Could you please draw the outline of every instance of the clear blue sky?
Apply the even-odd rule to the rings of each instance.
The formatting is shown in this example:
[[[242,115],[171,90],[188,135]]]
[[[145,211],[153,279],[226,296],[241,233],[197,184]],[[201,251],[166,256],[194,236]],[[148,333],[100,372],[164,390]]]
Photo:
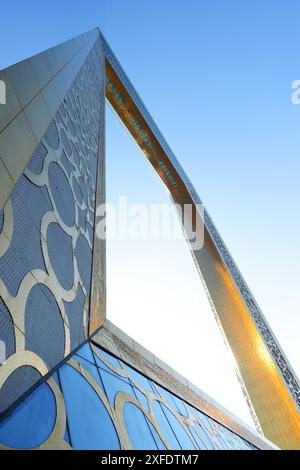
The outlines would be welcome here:
[[[299,207],[300,193],[300,107],[291,103],[291,81],[300,78],[300,3],[296,0],[147,0],[23,1],[13,1],[1,3],[1,68],[99,25],[152,115],[200,194],[296,371],[300,373],[300,303],[299,299],[300,231]],[[151,260],[143,248],[112,245],[109,249],[109,292],[114,299],[116,289],[123,285],[123,312],[117,314],[118,304],[112,301],[112,318],[143,342],[133,322],[143,314],[143,298],[135,299],[134,284],[138,278],[142,284],[157,281],[156,302],[152,306],[152,313],[157,321],[171,313],[180,307],[196,312],[200,319],[202,298],[198,297],[196,273],[190,261],[184,261],[184,248],[173,251],[161,246],[156,251],[165,260],[155,265],[155,246],[150,250]],[[114,200],[119,192],[145,202],[167,199],[158,181],[121,130],[118,139],[113,136],[119,131],[108,113],[107,124],[108,140],[108,200]],[[198,344],[182,346],[194,358],[189,369],[178,355],[173,366],[192,378],[200,386],[245,419],[247,418],[234,384],[226,384],[223,361],[213,352],[220,349],[218,333],[205,329],[210,320],[203,312],[204,323],[199,322]],[[156,341],[148,337],[144,343],[171,363],[177,348],[164,351],[157,334]],[[168,278],[166,284],[175,299],[174,304],[163,305],[159,292],[161,283]],[[205,337],[211,332],[211,357],[204,356],[213,370],[210,377],[200,358],[207,346]],[[177,275],[181,283],[172,292],[172,283]],[[174,340],[180,341],[180,327]],[[161,272],[153,279],[158,268]]]

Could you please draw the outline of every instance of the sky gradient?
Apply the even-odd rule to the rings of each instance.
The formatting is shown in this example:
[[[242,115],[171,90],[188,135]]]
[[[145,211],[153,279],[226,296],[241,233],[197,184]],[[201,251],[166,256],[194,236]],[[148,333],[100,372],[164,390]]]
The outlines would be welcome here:
[[[296,372],[300,373],[300,324],[299,277],[300,251],[299,245],[300,107],[291,103],[291,82],[300,78],[299,44],[300,40],[299,18],[300,2],[292,0],[251,0],[242,2],[237,0],[170,0],[60,1],[55,0],[39,2],[30,0],[5,2],[1,7],[1,45],[0,68],[7,66],[99,25],[109,43],[201,197]],[[132,243],[127,242],[108,242],[108,315],[115,323],[221,403],[249,423],[250,418],[234,375],[231,362],[227,356],[188,250],[183,242]],[[117,200],[118,195],[128,195],[132,202],[169,202],[168,194],[132,141],[108,111],[107,116],[107,198],[109,202]],[[182,328],[182,317],[190,327]]]

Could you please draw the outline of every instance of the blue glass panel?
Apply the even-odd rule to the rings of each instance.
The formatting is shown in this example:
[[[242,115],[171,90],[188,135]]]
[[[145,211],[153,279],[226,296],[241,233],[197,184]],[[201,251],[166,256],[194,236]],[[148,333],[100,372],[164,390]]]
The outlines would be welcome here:
[[[144,376],[126,364],[126,368],[127,368],[131,376],[136,382],[139,385],[146,390],[152,393],[153,393],[153,389],[149,380]]]
[[[21,449],[33,448],[44,442],[50,435],[54,426],[56,418],[56,406],[55,397],[49,386],[44,382],[26,398],[5,420],[0,423],[0,442],[10,447]]]
[[[193,443],[185,430],[183,426],[171,411],[163,405],[161,405],[166,416],[177,438],[182,449],[187,450],[195,449],[195,447]]]
[[[72,444],[70,442],[69,433],[67,427],[66,428],[64,438],[64,439],[68,444]]]
[[[193,416],[197,418],[199,416],[196,413],[196,412],[195,408],[187,403],[185,403],[185,407],[186,406],[190,416]]]
[[[81,450],[89,450],[93,449],[102,450],[111,450],[120,448],[118,437],[112,421],[103,403],[94,390],[83,377],[83,376],[70,366],[65,365],[60,368],[59,373],[61,383],[65,399],[71,441],[73,448]]]
[[[199,434],[206,447],[211,450],[215,448],[207,432],[204,427],[202,427],[199,423],[195,423],[194,426],[196,430]]]
[[[99,369],[102,381],[107,395],[112,407],[114,407],[114,403],[116,394],[120,391],[125,392],[129,394],[134,398],[135,397],[133,389],[131,385],[122,380],[114,374],[107,372],[103,370]]]
[[[147,423],[147,419],[141,410],[132,403],[126,403],[124,407],[124,418],[127,431],[129,437],[131,442],[134,449],[139,450],[156,450],[157,446],[153,436]]]
[[[98,370],[98,368],[90,362],[79,356],[80,355],[75,354],[74,357],[74,359],[78,361],[93,377],[102,389],[103,389],[103,387]]]
[[[194,439],[197,444],[198,448],[201,450],[206,450],[207,448],[204,444],[200,438],[198,434],[192,426],[188,426],[188,427],[190,431],[193,436]]]
[[[204,414],[196,410],[197,415],[200,420],[200,421],[209,432],[212,432],[214,428],[214,421],[209,418]]]
[[[215,435],[217,431],[216,424],[216,422],[212,419],[207,416],[203,413],[197,411],[198,416],[201,426],[206,432],[210,440],[213,442],[214,448],[218,448],[218,442],[214,438]]]
[[[188,417],[188,413],[185,404],[185,402],[179,398],[177,396],[173,395],[173,398],[178,411],[182,416]]]
[[[145,395],[141,392],[135,387],[133,385],[133,389],[137,399],[141,405],[145,408],[145,410],[149,412],[150,410],[148,400]]]
[[[89,343],[85,343],[79,350],[77,350],[76,354],[77,354],[93,363],[94,364],[95,362],[93,354],[90,347]]]
[[[155,383],[152,382],[152,383],[157,390],[161,397],[165,399],[169,405],[177,411],[177,408],[172,394],[168,391],[159,385]]]
[[[157,446],[159,450],[165,450],[167,449],[160,437],[158,433],[154,427],[148,419],[147,420],[148,426],[149,426],[155,441]]]
[[[107,352],[102,349],[98,348],[99,350],[100,355],[101,355],[115,367],[117,368],[121,368],[120,361],[113,356]]]
[[[155,401],[154,400],[153,406],[154,404],[154,410],[156,421],[159,427],[161,432],[164,436],[170,447],[174,450],[180,450],[181,448],[177,439],[176,438],[168,420],[167,419],[159,402]]]
[[[217,442],[219,448],[222,449],[228,450],[228,449],[232,448],[232,444],[230,444],[226,437],[226,433],[224,432],[225,428],[221,425],[219,423],[215,423],[215,428],[217,432],[216,436],[215,434],[215,439]]]
[[[98,367],[103,370],[113,375],[119,379],[129,384],[130,383],[128,378],[127,377],[123,377],[116,373],[111,369],[105,365],[103,361],[98,357],[97,353],[95,353],[95,360]]]
[[[222,426],[222,430],[220,433],[230,449],[238,449],[237,442],[237,441],[235,438],[235,434],[230,431]]]
[[[214,436],[214,441],[216,445],[217,448],[221,450],[228,450],[228,448],[226,444],[222,438],[219,434],[218,434]]]

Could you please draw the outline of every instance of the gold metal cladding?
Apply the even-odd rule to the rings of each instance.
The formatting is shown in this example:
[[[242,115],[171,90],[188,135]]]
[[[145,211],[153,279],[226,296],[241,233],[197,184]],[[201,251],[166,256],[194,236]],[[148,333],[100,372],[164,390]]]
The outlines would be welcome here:
[[[291,449],[298,449],[300,441],[300,416],[297,408],[262,338],[245,305],[243,300],[209,236],[206,236],[203,249],[194,253],[202,274],[206,282],[208,293],[213,304],[217,320],[234,356],[242,382],[249,396],[259,422],[265,436],[277,444],[280,448]]]
[[[292,399],[264,342],[246,308],[229,274],[221,260],[217,256],[213,245],[205,244],[204,249],[197,256],[206,257],[200,261],[204,278],[210,276],[210,283],[214,288],[208,288],[219,317],[225,336],[229,342],[244,384],[248,393],[264,434],[281,448],[286,449],[300,449],[300,417],[298,409]],[[208,267],[211,262],[214,270]]]
[[[201,273],[219,322],[236,361],[240,376],[252,404],[251,411],[254,409],[261,428],[266,437],[284,449],[300,449],[300,415],[296,400],[300,402],[300,394],[299,383],[276,341],[250,293],[241,277],[237,278],[241,287],[237,288],[236,282],[233,277],[236,270],[235,265],[230,269],[224,262],[217,248],[220,243],[216,235],[213,239],[216,229],[206,213],[205,224],[210,228],[205,230],[204,248],[194,253],[194,258]],[[177,171],[171,158],[165,151],[135,102],[127,90],[127,77],[120,77],[112,64],[118,61],[111,59],[112,52],[108,52],[106,63],[106,95],[110,103],[167,187],[176,203],[194,205],[200,201],[185,174]],[[254,314],[247,306],[247,302],[255,308]],[[228,253],[224,247],[224,256],[228,259]],[[273,341],[268,341],[271,335]],[[292,380],[285,378],[292,376]],[[259,319],[254,321],[254,316]]]
[[[160,177],[168,188],[177,199],[181,199],[183,195],[189,196],[189,195],[178,173],[170,162],[158,141],[131,97],[122,82],[119,78],[107,59],[105,63],[106,75],[106,96],[112,106],[117,113],[124,124],[144,153]]]
[[[101,240],[97,235],[95,226],[94,234],[93,247],[92,276],[91,297],[90,303],[89,335],[93,335],[104,323],[106,316],[106,245],[105,240]],[[96,208],[105,203],[106,192],[105,187],[105,85],[105,70],[104,55],[102,52],[100,65],[101,77],[101,100],[99,126],[98,156],[97,165],[96,205]],[[102,41],[99,46],[102,48]]]

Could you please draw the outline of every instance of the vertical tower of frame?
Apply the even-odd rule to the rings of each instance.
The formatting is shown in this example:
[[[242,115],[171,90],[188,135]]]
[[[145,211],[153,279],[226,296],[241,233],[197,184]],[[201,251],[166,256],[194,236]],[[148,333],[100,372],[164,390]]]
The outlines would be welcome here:
[[[99,328],[105,310],[104,279],[105,248],[94,236],[96,206],[104,199],[104,101],[105,97],[104,58],[99,30],[95,29],[1,71],[0,78],[6,85],[7,104],[0,107],[0,327],[0,339],[5,348],[5,361],[0,368],[0,414],[5,415],[27,393],[83,343]]]

